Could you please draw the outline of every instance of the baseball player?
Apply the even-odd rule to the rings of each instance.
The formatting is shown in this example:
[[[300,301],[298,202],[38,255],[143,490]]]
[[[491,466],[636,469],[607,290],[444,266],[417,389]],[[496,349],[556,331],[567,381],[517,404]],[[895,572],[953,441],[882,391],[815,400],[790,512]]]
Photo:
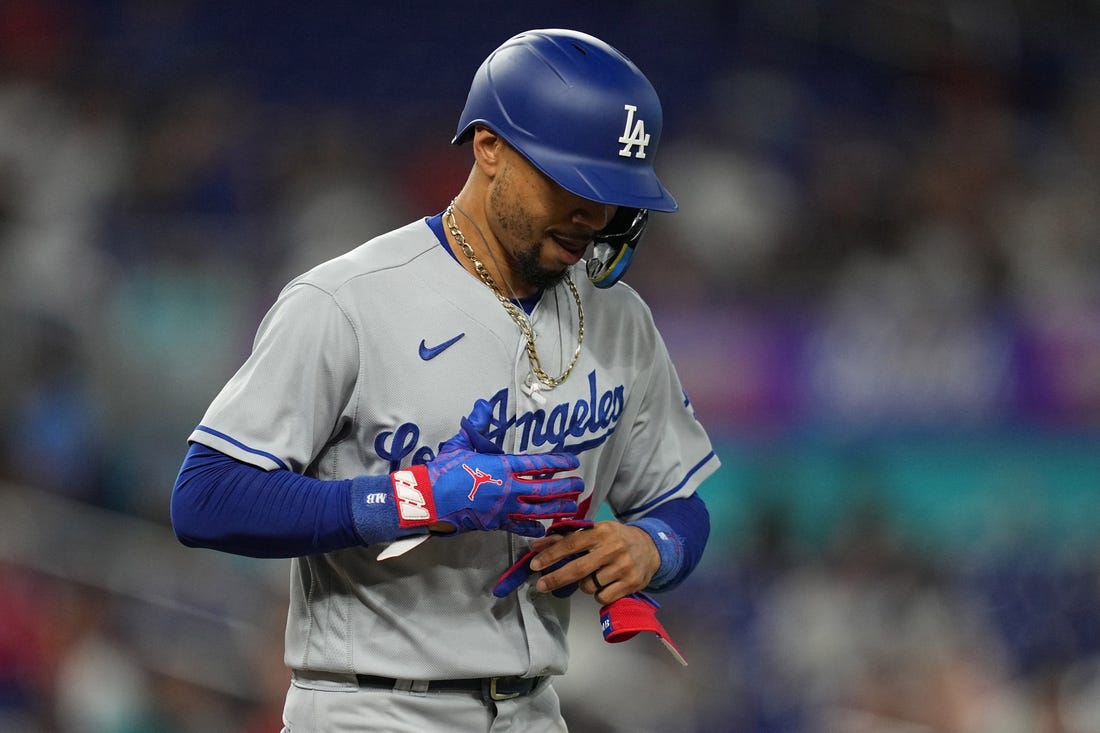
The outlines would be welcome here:
[[[551,678],[567,671],[566,637],[574,590],[595,598],[578,613],[594,624],[599,610],[608,642],[651,630],[667,641],[651,594],[675,588],[697,565],[708,537],[710,518],[695,489],[719,466],[709,440],[693,413],[646,304],[621,280],[653,210],[671,212],[678,206],[652,169],[662,127],[662,110],[652,85],[630,60],[599,39],[574,31],[547,29],[518,34],[493,51],[475,74],[453,143],[468,145],[474,162],[467,182],[444,210],[373,239],[289,282],[260,325],[251,355],[211,404],[193,434],[172,495],[172,522],[181,543],[250,556],[293,558],[284,658],[293,675],[284,710],[284,733],[362,731],[565,731]],[[592,521],[602,506],[608,506],[615,520]]]

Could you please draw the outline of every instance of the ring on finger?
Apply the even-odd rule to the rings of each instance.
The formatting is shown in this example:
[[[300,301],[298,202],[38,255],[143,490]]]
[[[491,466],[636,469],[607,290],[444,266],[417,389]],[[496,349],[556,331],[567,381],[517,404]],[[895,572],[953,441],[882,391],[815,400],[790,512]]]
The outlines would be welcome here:
[[[605,588],[605,585],[601,584],[597,577],[597,571],[593,571],[589,577],[592,581],[595,586],[596,586],[597,592],[602,592]]]

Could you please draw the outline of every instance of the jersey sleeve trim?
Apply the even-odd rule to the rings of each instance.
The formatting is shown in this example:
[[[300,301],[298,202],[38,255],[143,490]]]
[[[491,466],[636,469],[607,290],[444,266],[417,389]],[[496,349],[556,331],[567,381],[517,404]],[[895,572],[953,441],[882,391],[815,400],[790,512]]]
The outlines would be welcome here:
[[[251,463],[267,470],[282,469],[289,470],[288,466],[278,457],[268,452],[253,448],[215,429],[199,424],[190,438],[195,441],[197,437],[203,437],[202,443],[213,449],[222,451],[230,455],[237,455],[242,451],[248,456],[240,456]],[[195,436],[202,432],[205,436]]]
[[[616,513],[616,517],[621,521],[627,521],[636,516],[641,515],[680,491],[697,477],[694,483],[699,483],[717,469],[718,465],[716,454],[712,450],[694,466],[689,470],[680,482],[658,496],[639,506],[630,508]]]

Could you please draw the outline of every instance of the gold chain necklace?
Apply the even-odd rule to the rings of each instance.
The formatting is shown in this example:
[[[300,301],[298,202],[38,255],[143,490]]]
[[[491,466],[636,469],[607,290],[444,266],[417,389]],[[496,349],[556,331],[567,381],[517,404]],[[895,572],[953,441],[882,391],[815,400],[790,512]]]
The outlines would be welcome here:
[[[536,349],[536,335],[526,314],[523,310],[505,296],[476,254],[457,225],[454,210],[455,203],[453,200],[444,212],[444,222],[466,257],[471,261],[479,277],[492,292],[519,328],[526,341],[526,350],[533,374],[546,387],[553,388],[562,384],[567,378],[579,359],[584,333],[584,315],[579,293],[571,278],[566,274],[565,281],[576,303],[578,315],[578,330],[577,345],[570,362],[559,377],[550,376],[544,369]]]

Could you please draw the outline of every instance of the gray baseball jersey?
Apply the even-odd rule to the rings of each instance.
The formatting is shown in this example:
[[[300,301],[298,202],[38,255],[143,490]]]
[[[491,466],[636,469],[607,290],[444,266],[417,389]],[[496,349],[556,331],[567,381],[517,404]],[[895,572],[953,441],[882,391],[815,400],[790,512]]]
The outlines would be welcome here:
[[[265,469],[285,468],[321,479],[344,479],[366,474],[382,474],[430,459],[480,397],[494,406],[490,437],[508,453],[570,451],[578,456],[591,518],[605,502],[623,520],[634,519],[668,499],[687,496],[719,466],[708,438],[693,413],[647,307],[633,290],[622,284],[597,292],[578,265],[572,273],[585,309],[583,352],[565,384],[533,394],[526,388],[530,367],[520,331],[490,290],[453,259],[424,219],[376,238],[290,282],[260,325],[251,356],[215,399],[190,439]],[[535,592],[532,584],[501,600],[491,595],[495,581],[527,548],[529,539],[501,531],[437,537],[397,557],[379,561],[381,544],[292,559],[291,603],[286,635],[286,663],[293,669],[424,679],[564,673],[570,600]],[[576,345],[577,307],[564,284],[544,294],[531,316],[543,365],[551,374],[567,365]]]

